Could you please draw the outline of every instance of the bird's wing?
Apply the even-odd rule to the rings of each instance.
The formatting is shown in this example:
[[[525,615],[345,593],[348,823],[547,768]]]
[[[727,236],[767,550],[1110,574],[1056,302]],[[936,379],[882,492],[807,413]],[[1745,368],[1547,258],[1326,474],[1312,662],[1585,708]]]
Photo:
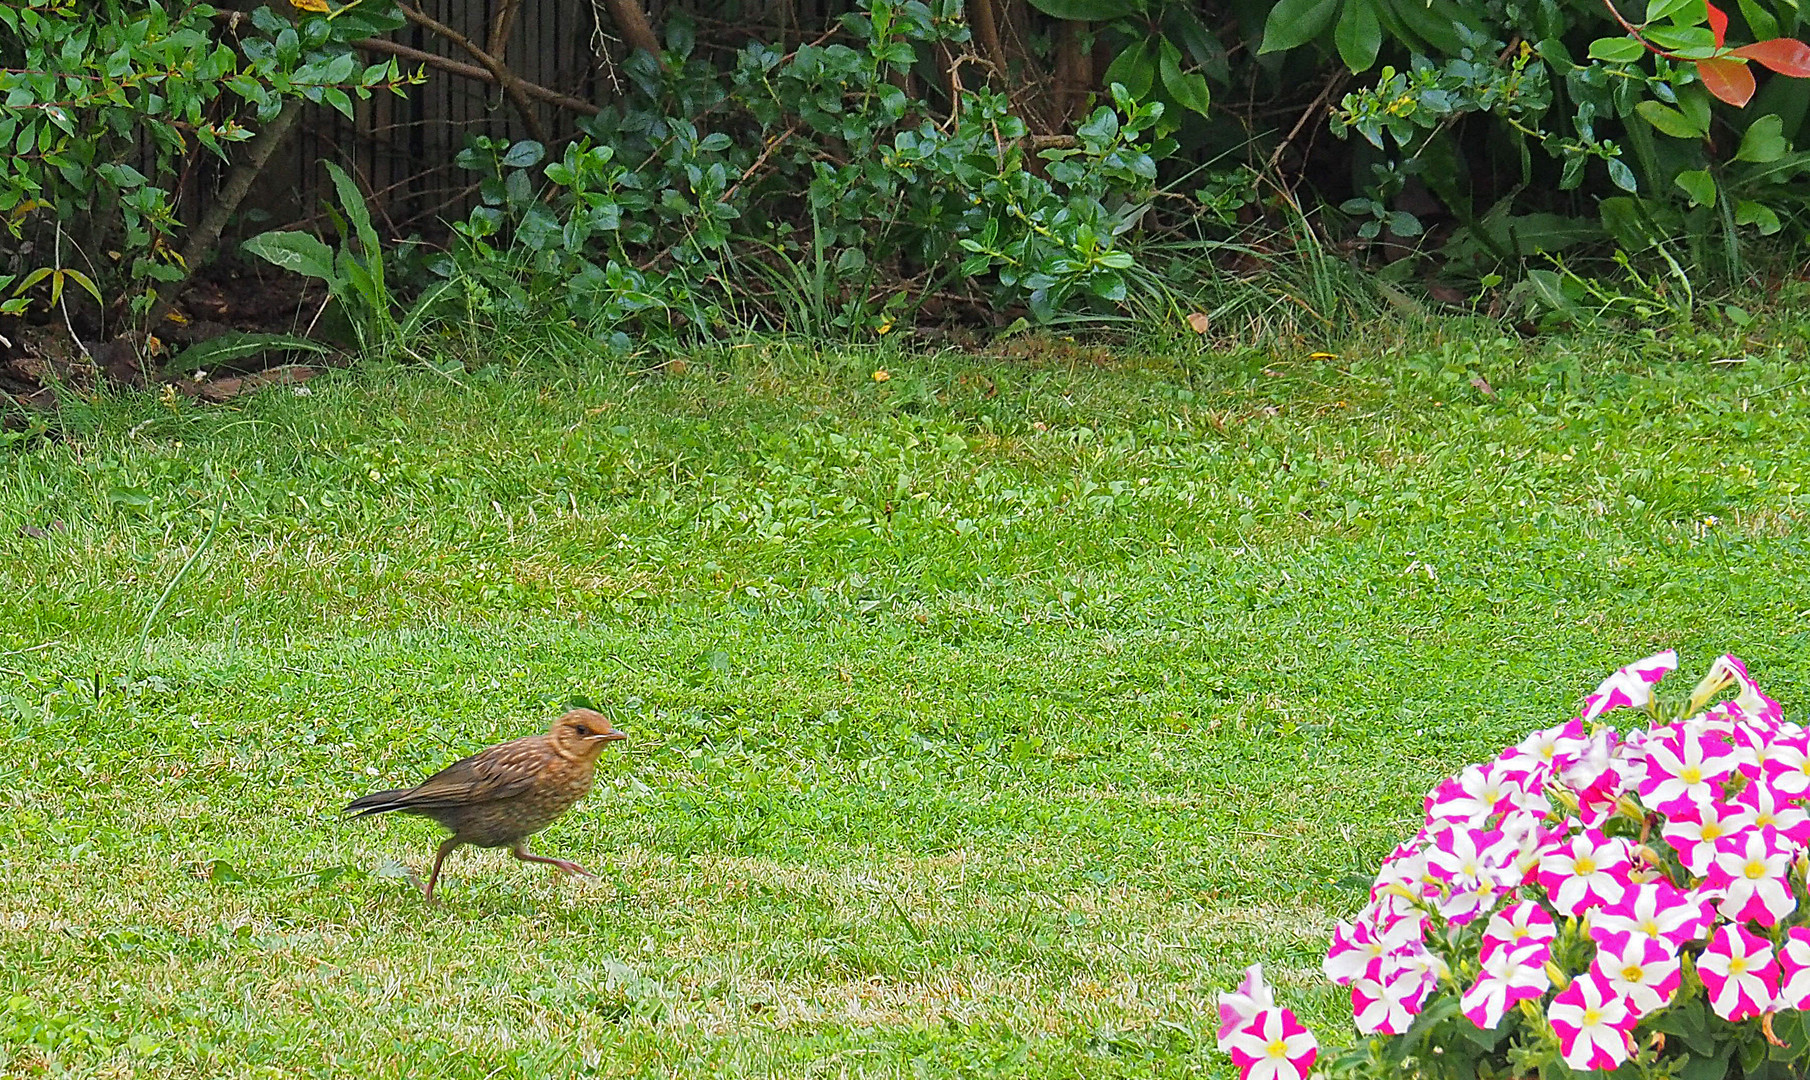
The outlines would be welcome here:
[[[475,805],[510,798],[528,791],[554,758],[541,737],[531,737],[497,745],[451,764],[409,791],[404,802],[411,809]]]

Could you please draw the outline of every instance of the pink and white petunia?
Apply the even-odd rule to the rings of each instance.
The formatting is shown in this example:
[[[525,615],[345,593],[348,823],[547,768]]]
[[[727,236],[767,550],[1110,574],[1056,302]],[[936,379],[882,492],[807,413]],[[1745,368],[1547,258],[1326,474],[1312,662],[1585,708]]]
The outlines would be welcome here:
[[[1768,784],[1782,797],[1795,797],[1810,794],[1810,732],[1794,724],[1782,724],[1769,743],[1762,765]]]
[[[1740,689],[1733,704],[1743,714],[1754,721],[1763,724],[1777,724],[1782,718],[1782,709],[1777,702],[1763,694],[1749,674],[1743,661],[1732,654],[1726,654],[1713,663],[1709,671],[1693,690],[1690,700],[1691,709],[1701,708],[1713,695],[1729,685],[1738,685]]]
[[[1643,708],[1652,700],[1652,688],[1667,674],[1677,668],[1678,660],[1675,650],[1668,650],[1618,669],[1606,678],[1587,699],[1579,720],[1587,723],[1611,710],[1623,707]]]
[[[1728,924],[1717,930],[1695,964],[1714,1012],[1725,1020],[1738,1021],[1753,1017],[1771,1009],[1779,990],[1779,965],[1768,942],[1739,926]]]
[[[1562,1059],[1573,1070],[1616,1068],[1630,1057],[1629,1033],[1633,1025],[1626,1000],[1612,991],[1594,972],[1586,972],[1557,994],[1548,1009],[1548,1019],[1558,1037]]]
[[[1221,1049],[1229,1053],[1238,1069],[1242,1080],[1304,1080],[1317,1057],[1317,1041],[1289,1010],[1270,1008],[1258,1013],[1248,1025],[1239,1028],[1227,1038],[1221,1038]]]
[[[1775,1009],[1810,1010],[1810,927],[1794,927],[1786,931],[1786,939],[1779,951],[1781,974],[1781,986],[1774,1002]]]
[[[1602,940],[1591,970],[1601,978],[1609,991],[1627,1001],[1631,1018],[1637,1020],[1670,1003],[1681,982],[1681,962],[1675,950],[1661,939],[1642,934],[1616,933]]]
[[[1332,944],[1322,966],[1329,980],[1338,985],[1349,985],[1360,977],[1380,978],[1385,956],[1400,953],[1422,942],[1421,922],[1399,918],[1380,930],[1367,910],[1356,922],[1340,921],[1334,931]]]
[[[1492,1030],[1499,1025],[1508,1008],[1523,1000],[1538,999],[1550,986],[1550,979],[1544,966],[1549,950],[1545,943],[1530,943],[1519,948],[1500,948],[1484,954],[1481,973],[1476,981],[1462,996],[1460,1004],[1464,1015],[1482,1030]]]
[[[1522,781],[1526,774],[1508,767],[1499,760],[1486,765],[1472,765],[1441,785],[1426,800],[1425,809],[1428,822],[1449,821],[1475,828],[1483,828],[1491,816],[1516,808],[1525,797]]]
[[[1621,838],[1607,838],[1598,830],[1587,830],[1542,858],[1537,873],[1540,884],[1545,887],[1553,906],[1562,914],[1577,916],[1591,909],[1619,902],[1632,883],[1629,875],[1632,865],[1627,841]]]
[[[1523,875],[1514,864],[1520,849],[1497,830],[1484,831],[1450,822],[1446,827],[1431,834],[1426,856],[1427,874],[1438,880],[1442,896],[1438,904],[1439,913],[1454,925],[1462,925],[1493,907],[1505,893],[1522,883]]]
[[[1387,980],[1360,978],[1352,984],[1351,993],[1354,1023],[1360,1033],[1367,1035],[1381,1034],[1395,1035],[1404,1033],[1422,1007],[1430,984],[1419,972],[1404,971]]]
[[[1708,876],[1707,887],[1722,894],[1718,910],[1729,919],[1742,922],[1752,920],[1763,926],[1773,926],[1797,908],[1796,900],[1789,890],[1787,879],[1793,855],[1785,840],[1772,828],[1756,828],[1718,842],[1714,861]]]
[[[1749,808],[1734,802],[1715,801],[1678,807],[1661,827],[1660,834],[1679,855],[1681,861],[1695,878],[1709,874],[1716,858],[1719,842],[1750,830],[1758,824],[1756,814]]]
[[[1218,1037],[1222,1043],[1236,1029],[1248,1026],[1261,1014],[1276,1007],[1272,988],[1265,982],[1261,964],[1253,964],[1246,969],[1240,985],[1236,990],[1220,992],[1217,996],[1219,1019]]]
[[[1591,937],[1600,944],[1609,934],[1624,933],[1640,934],[1664,940],[1674,952],[1685,943],[1703,937],[1714,920],[1711,901],[1679,889],[1668,881],[1656,880],[1636,885],[1627,891],[1619,903],[1595,910],[1590,915]]]
[[[1493,953],[1502,950],[1518,951],[1527,946],[1537,946],[1535,964],[1543,964],[1550,945],[1556,935],[1556,926],[1552,917],[1539,903],[1532,901],[1522,901],[1495,913],[1486,925],[1482,939],[1481,956],[1486,959]]]
[[[1669,816],[1692,807],[1711,803],[1721,795],[1721,782],[1740,762],[1733,749],[1721,735],[1690,725],[1682,724],[1657,730],[1647,742],[1646,774],[1638,789],[1643,802]]]
[[[1787,839],[1793,847],[1801,849],[1810,842],[1810,816],[1799,804],[1780,792],[1764,778],[1748,783],[1733,799],[1734,804],[1752,813],[1754,827],[1770,827]]]

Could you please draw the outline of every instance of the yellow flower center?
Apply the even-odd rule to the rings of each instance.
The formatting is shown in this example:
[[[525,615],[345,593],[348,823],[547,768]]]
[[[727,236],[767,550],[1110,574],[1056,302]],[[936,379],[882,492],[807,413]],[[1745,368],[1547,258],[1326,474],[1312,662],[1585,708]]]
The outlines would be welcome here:
[[[1282,1058],[1286,1057],[1287,1047],[1285,1041],[1278,1039],[1272,1041],[1267,1045],[1266,1050],[1269,1057],[1274,1058]]]
[[[1622,972],[1624,981],[1631,982],[1638,982],[1641,978],[1643,974],[1643,970],[1639,965],[1633,964],[1629,964],[1623,968]]]
[[[1591,856],[1584,856],[1577,859],[1574,864],[1574,873],[1579,876],[1589,875],[1596,872],[1596,866]]]
[[[1679,779],[1683,780],[1687,785],[1694,785],[1700,783],[1702,779],[1702,771],[1700,766],[1692,765],[1684,768],[1679,775]]]
[[[1729,968],[1731,975],[1736,975],[1743,974],[1746,970],[1746,962],[1744,957],[1735,956],[1730,958],[1729,964]]]
[[[1586,1008],[1583,1014],[1582,1023],[1584,1027],[1594,1027],[1601,1023],[1602,1017],[1600,1011],[1594,1008]]]
[[[1642,931],[1650,936],[1657,937],[1661,934],[1655,919],[1649,919],[1641,925]]]
[[[1764,862],[1757,861],[1749,861],[1744,870],[1745,877],[1750,880],[1759,880],[1767,876],[1767,868]]]
[[[1712,841],[1718,838],[1723,834],[1718,822],[1704,822],[1700,832],[1701,839],[1704,841]]]

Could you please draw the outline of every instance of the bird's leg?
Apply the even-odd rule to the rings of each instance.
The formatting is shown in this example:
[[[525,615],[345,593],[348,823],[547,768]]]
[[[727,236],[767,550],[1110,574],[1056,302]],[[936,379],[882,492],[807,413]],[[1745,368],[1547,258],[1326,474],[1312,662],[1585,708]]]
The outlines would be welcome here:
[[[532,854],[528,851],[526,841],[522,841],[510,849],[513,856],[522,861],[551,865],[568,874],[576,874],[588,877],[596,876],[577,863],[566,860]]]
[[[460,845],[461,841],[454,837],[450,837],[439,846],[433,866],[424,891],[425,898],[430,904],[433,900],[433,892],[444,861],[449,854]]]

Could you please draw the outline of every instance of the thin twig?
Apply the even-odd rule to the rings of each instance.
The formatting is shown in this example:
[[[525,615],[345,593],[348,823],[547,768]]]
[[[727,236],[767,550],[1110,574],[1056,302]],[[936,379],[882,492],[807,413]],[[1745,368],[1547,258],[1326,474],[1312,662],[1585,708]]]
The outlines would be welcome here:
[[[1300,116],[1292,128],[1266,161],[1263,172],[1267,174],[1276,167],[1280,159],[1311,118],[1316,115],[1338,89],[1342,88],[1348,78],[1347,73],[1341,70],[1331,79]]]
[[[367,51],[392,55],[467,78],[497,84],[497,76],[485,68],[465,63],[440,55],[419,50],[384,39],[372,38],[354,42],[354,47]],[[597,105],[518,78],[516,80],[523,93],[530,97],[566,110],[587,115],[596,115],[602,110]]]
[[[754,176],[780,146],[796,134],[798,127],[796,123],[768,143],[761,153],[744,171],[741,175],[723,194],[722,201],[727,202],[738,190],[742,184]]]
[[[539,119],[519,77],[498,59],[487,52],[458,31],[424,14],[409,4],[398,2],[397,7],[409,21],[444,38],[463,49],[484,68],[488,70],[511,100],[533,140],[545,145],[548,141]]]

